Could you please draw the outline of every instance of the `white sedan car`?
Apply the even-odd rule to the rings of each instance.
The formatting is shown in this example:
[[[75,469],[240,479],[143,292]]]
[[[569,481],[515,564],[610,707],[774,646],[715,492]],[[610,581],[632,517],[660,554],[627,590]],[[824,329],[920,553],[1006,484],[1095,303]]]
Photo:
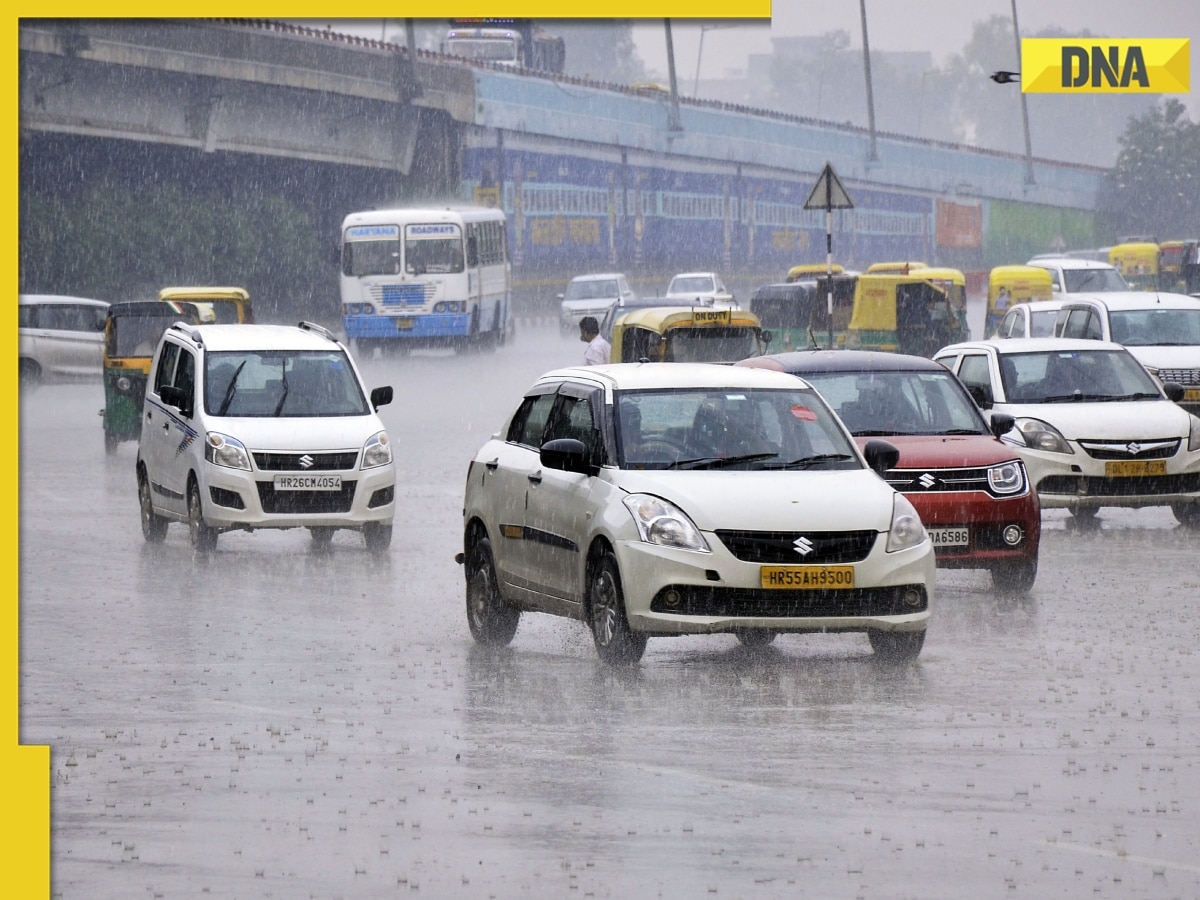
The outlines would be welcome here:
[[[1170,395],[1123,346],[1106,341],[1037,338],[981,341],[951,345],[937,352],[933,358],[955,372],[985,412],[1013,415],[1016,426],[1002,438],[1018,447],[1043,508],[1066,508],[1079,517],[1093,517],[1100,507],[1140,507],[1169,505],[1180,523],[1200,527],[1200,420],[1177,405],[1184,392],[1177,384],[1166,388]]]
[[[464,551],[467,621],[477,642],[502,646],[513,639],[522,612],[539,611],[581,620],[590,626],[597,652],[606,663],[633,663],[642,657],[649,636],[732,632],[745,644],[765,644],[782,632],[866,632],[877,655],[905,660],[920,653],[930,612],[936,565],[932,545],[912,504],[879,477],[899,459],[895,446],[875,441],[862,450],[812,387],[786,373],[703,364],[627,364],[555,370],[536,380],[500,432],[483,446],[470,463],[464,495]]]
[[[719,274],[712,272],[691,272],[674,275],[669,284],[664,298],[688,305],[696,305],[737,308],[738,305],[734,296],[726,287]]]

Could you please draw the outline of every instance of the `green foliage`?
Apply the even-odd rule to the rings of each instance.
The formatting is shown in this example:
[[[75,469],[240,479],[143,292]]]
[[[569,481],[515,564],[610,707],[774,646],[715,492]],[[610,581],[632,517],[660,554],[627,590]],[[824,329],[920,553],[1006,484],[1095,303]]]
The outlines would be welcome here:
[[[1156,235],[1161,240],[1193,238],[1200,235],[1200,206],[1196,203],[1200,188],[1200,125],[1191,122],[1182,103],[1172,98],[1131,120],[1120,139],[1121,149],[1114,167],[1106,178],[1099,205],[1100,216],[1108,239],[1115,242],[1121,235],[1142,234]]]

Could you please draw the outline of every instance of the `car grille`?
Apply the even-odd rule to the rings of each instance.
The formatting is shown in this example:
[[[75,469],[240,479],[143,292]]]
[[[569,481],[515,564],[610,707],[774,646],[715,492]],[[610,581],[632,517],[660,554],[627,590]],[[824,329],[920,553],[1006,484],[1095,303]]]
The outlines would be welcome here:
[[[1042,494],[1114,497],[1146,495],[1153,496],[1195,492],[1200,491],[1200,472],[1174,475],[1106,478],[1071,475],[1054,475],[1043,478],[1036,489]]]
[[[272,481],[257,481],[258,494],[262,510],[267,514],[321,514],[349,512],[352,506],[357,482],[343,480],[341,490],[337,491],[275,490]]]
[[[343,451],[335,453],[275,453],[257,452],[253,454],[256,466],[261,471],[336,471],[351,470],[355,467],[358,455],[357,451]]]
[[[1100,460],[1128,460],[1166,459],[1175,455],[1180,445],[1180,438],[1159,440],[1101,441],[1079,440],[1079,444],[1092,458]]]
[[[988,491],[987,468],[932,469],[893,469],[886,473],[885,480],[895,489],[904,493],[925,493],[979,491]]]
[[[926,610],[928,602],[924,587],[919,585],[822,591],[800,590],[796,591],[764,590],[677,585],[663,588],[651,602],[651,612],[691,616],[718,617],[761,617],[784,618],[889,616],[917,613]],[[905,602],[905,593],[915,587],[921,594],[920,604],[912,605]]]
[[[727,530],[717,530],[716,535],[735,557],[746,562],[766,564],[829,564],[857,562],[867,558],[879,534],[872,530],[844,532],[770,532]],[[811,546],[811,551],[802,555],[796,547],[806,545]]]
[[[1158,369],[1158,376],[1161,382],[1172,382],[1180,384],[1186,387],[1200,386],[1200,369],[1164,369]]]

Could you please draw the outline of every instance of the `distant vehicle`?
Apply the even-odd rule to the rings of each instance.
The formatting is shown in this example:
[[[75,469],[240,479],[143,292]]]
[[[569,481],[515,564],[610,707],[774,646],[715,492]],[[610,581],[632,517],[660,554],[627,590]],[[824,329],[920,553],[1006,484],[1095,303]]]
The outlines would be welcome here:
[[[762,328],[758,317],[749,311],[727,308],[666,306],[630,310],[615,317],[611,337],[611,361],[616,362],[705,362],[732,363],[744,358],[764,353],[772,336]]]
[[[518,19],[480,19],[476,20],[454,20],[442,44],[442,53],[472,60],[561,74],[565,64],[565,43],[562,38],[548,33],[528,20]]]
[[[966,337],[966,312],[951,301],[946,290],[924,279],[921,271],[915,270],[908,275],[890,274],[867,274],[858,277],[855,289],[853,313],[848,326],[845,343],[846,349],[881,350],[929,357],[936,349],[948,343]]]
[[[1053,295],[1050,273],[1042,267],[1023,265],[1006,265],[992,268],[989,272],[987,306],[984,329],[984,338],[991,337],[999,331],[1001,322],[1015,305],[1032,301],[1051,300]],[[1023,335],[1004,335],[1009,336],[1027,336]]]
[[[1160,243],[1159,286],[1161,290],[1183,293],[1191,295],[1200,295],[1200,240],[1172,240]]]
[[[734,296],[726,287],[719,274],[712,272],[690,272],[675,275],[671,280],[664,296],[671,301],[682,301],[698,305],[736,307],[737,303]]]
[[[1160,250],[1158,244],[1147,242],[1132,242],[1115,245],[1109,249],[1107,262],[1119,271],[1131,288],[1137,290],[1155,290],[1159,288],[1159,262]]]
[[[843,266],[835,263],[831,267],[827,264],[801,264],[793,266],[787,271],[785,282],[791,283],[803,280],[809,280],[831,273],[837,275],[843,274],[845,270]]]
[[[770,331],[773,343],[777,343],[781,352],[822,346],[823,336],[814,332],[814,317],[816,306],[824,309],[828,299],[819,291],[816,280],[801,280],[792,282],[763,285],[755,289],[750,298],[749,310],[759,317],[762,327]]]
[[[1000,338],[1053,338],[1056,319],[1059,312],[1066,300],[1045,300],[1018,303],[1010,306],[993,337]]]
[[[205,316],[204,321],[216,324],[229,324],[233,323],[252,324],[254,319],[249,293],[242,287],[218,287],[189,286],[185,287],[167,287],[160,290],[159,299],[163,301],[175,301],[191,303],[200,308],[202,317],[205,310],[211,312],[211,317]]]
[[[595,317],[598,323],[615,303],[633,301],[637,299],[624,274],[620,273],[599,273],[577,276],[570,281],[564,293],[557,295],[560,302],[560,329],[565,334],[578,331],[580,321],[587,316]]]
[[[342,227],[340,288],[345,335],[367,357],[376,349],[405,351],[421,346],[449,346],[458,351],[495,348],[505,343],[511,328],[511,273],[504,213],[498,209],[470,206],[382,209],[347,214]]]
[[[878,477],[898,458],[895,446],[876,440],[861,451],[817,392],[789,374],[729,366],[629,364],[562,369],[546,373],[526,392],[500,433],[484,444],[469,464],[462,506],[465,607],[470,634],[481,645],[504,646],[513,640],[523,615],[536,611],[578,620],[589,626],[597,654],[606,664],[633,665],[643,656],[649,637],[731,633],[749,647],[766,645],[783,633],[865,633],[876,654],[886,660],[912,660],[922,650],[935,588],[934,551],[912,503]]]
[[[929,268],[927,263],[918,261],[899,261],[897,262],[880,262],[869,265],[866,271],[867,274],[891,274],[906,275],[919,269]]]
[[[1052,291],[1055,298],[1062,294],[1087,293],[1130,290],[1128,283],[1114,267],[1107,263],[1068,257],[1045,257],[1039,256],[1029,260],[1028,265],[1043,268],[1051,274]]]
[[[18,369],[20,384],[24,387],[35,387],[44,383],[102,378],[104,330],[109,303],[96,299],[59,295],[26,294],[18,296]]]
[[[1200,420],[1176,405],[1183,393],[1177,384],[1164,390],[1126,348],[1109,342],[1051,338],[968,342],[942,348],[933,357],[956,373],[983,411],[993,420],[997,414],[1013,417],[1016,426],[1001,438],[1018,449],[1044,508],[1064,508],[1083,519],[1095,517],[1098,508],[1170,506],[1179,523],[1200,528]]]

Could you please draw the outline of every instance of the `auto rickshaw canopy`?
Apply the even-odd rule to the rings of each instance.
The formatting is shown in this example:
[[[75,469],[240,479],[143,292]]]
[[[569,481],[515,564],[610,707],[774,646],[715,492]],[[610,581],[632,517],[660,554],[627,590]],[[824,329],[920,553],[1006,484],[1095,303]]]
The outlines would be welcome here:
[[[249,294],[244,288],[227,286],[178,286],[162,288],[159,293],[159,299],[163,301],[172,300],[194,303],[203,314],[206,309],[212,313],[214,322],[223,324],[252,323],[254,319]]]

